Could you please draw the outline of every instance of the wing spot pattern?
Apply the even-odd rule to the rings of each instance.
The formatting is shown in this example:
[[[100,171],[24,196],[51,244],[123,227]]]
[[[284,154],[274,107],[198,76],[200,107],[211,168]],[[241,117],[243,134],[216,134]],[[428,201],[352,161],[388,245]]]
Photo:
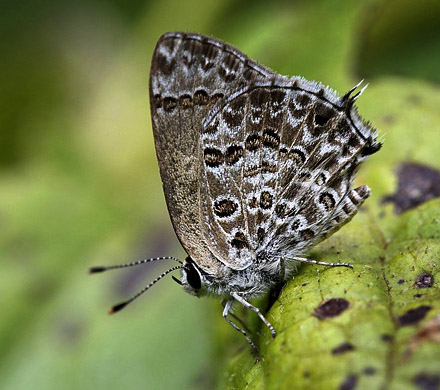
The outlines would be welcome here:
[[[223,155],[221,151],[215,148],[205,148],[204,153],[204,158],[205,164],[209,167],[214,168],[220,166],[223,162]]]
[[[177,101],[175,98],[171,97],[168,97],[163,99],[163,107],[166,112],[170,112],[174,110],[177,106]]]
[[[199,90],[197,90],[194,94],[194,104],[197,105],[206,105],[208,104],[210,99],[208,94],[205,90],[201,89]]]
[[[227,199],[225,199],[218,201],[214,202],[214,213],[220,218],[224,218],[232,216],[234,214],[238,207],[237,203],[231,200]]]
[[[273,203],[273,195],[266,191],[263,191],[260,196],[260,206],[261,208],[266,210],[271,208]]]
[[[304,152],[299,149],[295,148],[292,148],[289,153],[289,157],[294,161],[297,166],[304,164],[306,160],[306,156]]]
[[[244,152],[242,147],[240,146],[234,145],[230,145],[226,151],[225,156],[225,160],[228,165],[233,165],[237,163],[243,156]]]
[[[319,201],[324,207],[327,211],[329,211],[333,209],[335,207],[336,203],[335,199],[334,198],[331,194],[324,192],[319,197]]]
[[[249,248],[249,245],[245,236],[243,232],[240,231],[236,233],[234,237],[231,241],[231,245],[235,248],[239,250],[246,248]]]
[[[274,149],[277,149],[280,143],[280,137],[274,130],[270,129],[265,129],[263,132],[262,142],[264,146]]]
[[[254,151],[258,149],[260,147],[261,143],[261,137],[257,134],[252,134],[247,137],[245,142],[245,146],[248,151]]]

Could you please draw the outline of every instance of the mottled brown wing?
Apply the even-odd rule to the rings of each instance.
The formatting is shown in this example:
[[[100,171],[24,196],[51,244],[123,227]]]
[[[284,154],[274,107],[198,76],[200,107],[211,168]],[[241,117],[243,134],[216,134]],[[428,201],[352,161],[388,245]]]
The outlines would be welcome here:
[[[206,189],[201,195],[201,202],[206,219],[205,228],[205,237],[216,256],[233,269],[244,269],[254,262],[262,265],[281,257],[286,258],[297,256],[350,220],[370,192],[366,186],[353,190],[351,187],[358,164],[381,147],[376,140],[376,131],[358,117],[351,98],[339,98],[335,92],[319,83],[308,81],[298,77],[288,78],[274,75],[271,79],[255,82],[232,95],[213,110],[207,119],[201,136],[203,155],[200,181]]]
[[[150,76],[150,104],[156,150],[167,205],[174,228],[181,243],[187,252],[205,272],[214,273],[218,268],[218,261],[205,240],[201,225],[204,218],[200,209],[200,174],[199,170],[204,168],[199,164],[200,152],[200,138],[204,121],[214,106],[237,90],[244,87],[255,80],[267,78],[272,74],[270,70],[258,64],[227,44],[201,35],[180,33],[166,33],[159,39],[153,55]]]

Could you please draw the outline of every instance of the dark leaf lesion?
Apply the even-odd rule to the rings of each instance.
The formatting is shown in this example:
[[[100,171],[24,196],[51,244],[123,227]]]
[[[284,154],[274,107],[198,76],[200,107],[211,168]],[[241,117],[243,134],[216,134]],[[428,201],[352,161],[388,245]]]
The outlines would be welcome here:
[[[398,187],[395,193],[382,199],[382,203],[394,203],[394,213],[399,214],[414,208],[432,199],[440,197],[440,171],[432,167],[416,163],[402,163],[399,167],[397,171]]]

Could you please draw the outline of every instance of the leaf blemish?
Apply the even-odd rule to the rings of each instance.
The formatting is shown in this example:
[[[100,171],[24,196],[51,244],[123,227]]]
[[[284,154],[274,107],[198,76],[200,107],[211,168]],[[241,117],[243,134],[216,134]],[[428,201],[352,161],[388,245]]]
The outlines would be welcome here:
[[[398,188],[394,194],[384,197],[382,203],[394,203],[394,214],[400,214],[405,211],[412,209],[434,198],[440,197],[440,171],[425,165],[413,163],[402,163],[397,170]]]
[[[376,369],[374,367],[368,366],[369,367],[365,367],[364,371],[363,369],[363,374],[370,376],[374,375],[376,373]]]
[[[331,351],[333,355],[338,355],[355,350],[355,348],[352,344],[348,342],[345,342],[332,349],[332,351]]]
[[[415,351],[420,345],[424,343],[435,342],[439,342],[440,338],[440,316],[438,315],[432,319],[419,328],[416,334],[412,338],[410,342],[410,350]]]
[[[349,303],[346,299],[342,298],[332,298],[320,304],[314,311],[313,315],[319,319],[331,318],[339,315],[345,311],[349,307]]]
[[[347,376],[342,383],[339,388],[341,390],[352,390],[356,389],[358,380],[357,376],[353,374],[351,374]]]
[[[383,334],[381,337],[382,341],[389,343],[391,343],[393,340],[394,339],[392,335],[387,334]]]
[[[401,326],[405,326],[417,324],[420,320],[424,319],[426,315],[431,309],[433,307],[426,305],[422,305],[417,308],[408,310],[408,311],[397,318],[398,322]]]
[[[416,280],[415,285],[418,288],[428,288],[433,286],[434,282],[434,278],[431,274],[424,272],[418,276]]]
[[[413,383],[417,385],[420,390],[430,390],[439,389],[440,385],[440,376],[438,375],[431,374],[425,373],[420,373],[413,379]]]

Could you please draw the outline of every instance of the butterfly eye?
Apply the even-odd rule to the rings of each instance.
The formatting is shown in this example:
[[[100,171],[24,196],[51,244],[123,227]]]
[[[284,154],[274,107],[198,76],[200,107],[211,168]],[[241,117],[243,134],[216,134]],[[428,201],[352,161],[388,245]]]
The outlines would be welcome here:
[[[185,265],[184,269],[186,272],[186,276],[188,284],[193,288],[197,290],[201,288],[201,281],[199,272],[196,270],[195,265],[191,262],[189,262]]]

